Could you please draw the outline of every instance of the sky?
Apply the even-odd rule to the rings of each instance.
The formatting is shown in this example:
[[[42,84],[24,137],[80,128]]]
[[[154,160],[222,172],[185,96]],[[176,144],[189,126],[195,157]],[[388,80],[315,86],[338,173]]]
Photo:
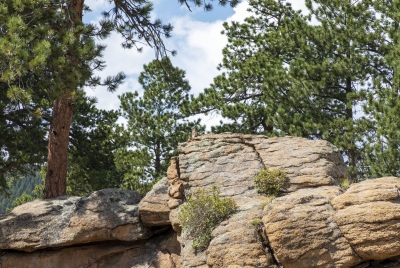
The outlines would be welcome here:
[[[235,8],[218,6],[218,1],[214,1],[214,9],[207,13],[201,8],[193,8],[191,13],[186,6],[181,6],[177,0],[154,0],[154,9],[151,17],[160,19],[165,23],[171,23],[174,27],[171,38],[164,39],[167,49],[177,51],[177,55],[171,58],[173,65],[186,71],[186,78],[192,87],[191,94],[197,95],[210,85],[215,77],[220,73],[217,69],[218,64],[222,61],[222,50],[227,43],[227,37],[221,34],[223,22],[237,21],[241,22],[252,14],[247,11],[248,3],[244,0]],[[96,75],[103,77],[116,74],[121,71],[125,73],[127,77],[124,84],[120,86],[115,93],[108,93],[105,88],[86,89],[87,94],[98,99],[97,107],[103,109],[119,109],[118,95],[130,91],[136,91],[141,92],[141,86],[136,80],[143,69],[143,65],[148,63],[155,58],[154,50],[145,46],[140,54],[136,49],[125,49],[121,48],[122,38],[115,33],[105,40],[98,40],[98,42],[107,45],[104,55],[107,67]],[[110,5],[105,0],[86,0],[85,4],[89,6],[92,11],[84,14],[84,22],[97,23],[101,18],[101,11],[110,9]],[[217,125],[221,118],[215,115],[210,116],[201,116],[203,124],[206,124],[209,131],[211,125]],[[305,10],[304,0],[289,0],[294,8]],[[119,121],[124,124],[124,119]]]

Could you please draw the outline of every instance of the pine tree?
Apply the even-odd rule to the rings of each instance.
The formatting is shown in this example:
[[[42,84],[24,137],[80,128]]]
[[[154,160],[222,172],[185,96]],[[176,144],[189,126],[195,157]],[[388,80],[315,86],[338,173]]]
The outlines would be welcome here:
[[[224,117],[231,119],[234,123],[216,128],[217,132],[229,129],[250,133],[264,133],[268,135],[293,135],[316,139],[323,138],[333,143],[344,152],[352,171],[352,178],[355,180],[357,157],[363,155],[361,144],[365,141],[363,136],[370,126],[366,117],[358,112],[366,101],[367,94],[375,88],[369,84],[372,78],[386,72],[386,66],[380,66],[383,57],[380,47],[384,42],[385,34],[376,15],[371,1],[336,0],[332,1],[323,0],[305,1],[311,15],[306,16],[292,9],[290,4],[283,0],[265,0],[263,1],[250,1],[250,11],[254,14],[242,23],[225,24],[225,33],[228,38],[228,44],[223,51],[224,58],[219,68],[226,72],[215,78],[212,86],[186,106],[186,113],[207,112],[219,111]]]
[[[114,30],[124,37],[123,48],[130,48],[135,47],[140,51],[143,43],[155,48],[157,56],[165,56],[167,51],[162,40],[170,35],[171,25],[163,25],[160,20],[151,21],[150,16],[153,6],[151,2],[144,0],[111,1],[114,5],[111,10],[103,12],[104,16],[99,28],[92,25],[84,25],[82,19],[84,11],[89,11],[83,0],[28,0],[26,1],[6,1],[0,4],[0,82],[6,84],[8,97],[25,105],[32,103],[44,104],[35,97],[44,93],[47,100],[45,107],[36,110],[38,114],[50,104],[51,108],[51,116],[46,119],[50,122],[46,184],[44,190],[44,198],[51,198],[66,194],[67,160],[70,128],[73,116],[73,107],[77,97],[76,90],[88,85],[90,86],[105,85],[112,91],[123,81],[124,75],[120,74],[102,81],[92,73],[96,70],[100,70],[105,67],[101,57],[104,46],[94,44],[94,37],[105,38]],[[193,1],[196,6],[204,6],[208,10],[211,2]],[[229,1],[221,0],[220,4],[225,5]],[[12,169],[7,165],[5,171]],[[233,7],[236,2],[229,2]]]
[[[127,132],[129,136],[130,147],[119,150],[116,154],[116,161],[118,169],[125,173],[125,188],[133,189],[143,193],[149,190],[150,186],[164,175],[169,165],[169,161],[172,156],[177,154],[177,144],[186,140],[191,136],[191,128],[196,125],[200,131],[205,128],[198,125],[200,121],[194,122],[189,122],[180,112],[180,107],[184,100],[188,99],[190,88],[188,81],[185,78],[185,72],[171,64],[169,58],[165,57],[161,62],[153,61],[144,66],[144,70],[139,77],[139,82],[143,88],[143,93],[142,97],[138,92],[131,93],[131,92],[120,95],[122,115],[128,120],[127,125]]]
[[[367,162],[368,172],[367,177],[400,176],[400,71],[400,64],[399,60],[400,54],[400,44],[399,27],[400,19],[399,15],[400,7],[400,2],[396,1],[375,1],[375,8],[381,14],[385,15],[380,17],[383,22],[380,25],[387,34],[385,39],[380,48],[380,52],[384,57],[383,64],[381,63],[379,67],[379,74],[373,78],[373,83],[376,90],[368,94],[368,102],[363,109],[370,117],[372,127],[370,133],[365,137],[367,141],[365,145],[367,154]],[[381,66],[386,66],[385,70]]]
[[[111,111],[100,110],[95,107],[96,100],[88,97],[81,91],[77,92],[82,95],[75,101],[74,110],[74,115],[70,135],[70,141],[68,157],[67,190],[67,194],[81,196],[90,192],[106,188],[120,188],[123,183],[123,173],[117,170],[115,165],[114,152],[127,146],[128,142],[126,138],[123,134],[123,127],[116,123],[120,115],[119,111],[109,110]]]

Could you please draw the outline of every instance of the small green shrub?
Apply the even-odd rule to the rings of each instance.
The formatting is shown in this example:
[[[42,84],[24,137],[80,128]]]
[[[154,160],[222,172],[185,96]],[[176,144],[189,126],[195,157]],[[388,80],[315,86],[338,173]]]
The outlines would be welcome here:
[[[343,189],[347,189],[350,185],[350,180],[348,178],[344,178],[341,182],[340,180],[340,187]]]
[[[237,207],[233,199],[231,198],[224,198],[220,197],[220,192],[218,187],[214,186],[209,189],[199,189],[192,192],[187,198],[187,203],[181,206],[180,211],[178,214],[178,218],[184,230],[188,235],[189,237],[193,238],[192,248],[196,251],[202,251],[207,248],[211,239],[211,233],[218,224],[227,218],[236,211]]]
[[[257,226],[261,224],[262,222],[263,221],[259,218],[254,218],[251,223],[253,226]]]
[[[286,174],[280,170],[269,170],[268,168],[264,168],[266,169],[261,170],[259,174],[254,178],[255,187],[256,187],[259,193],[268,194],[266,195],[273,196],[277,196],[279,192],[285,189],[289,186]]]

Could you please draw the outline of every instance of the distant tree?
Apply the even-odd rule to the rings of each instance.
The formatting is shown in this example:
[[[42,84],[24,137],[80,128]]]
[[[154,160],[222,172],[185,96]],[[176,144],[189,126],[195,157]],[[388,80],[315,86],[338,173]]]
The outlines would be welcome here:
[[[129,139],[130,147],[118,150],[116,154],[116,163],[119,170],[124,172],[125,176],[124,179],[125,187],[131,189],[136,190],[143,193],[149,190],[150,185],[165,175],[171,156],[176,155],[178,143],[187,140],[191,135],[191,128],[196,125],[200,133],[204,128],[199,125],[199,120],[191,122],[181,114],[180,107],[185,100],[188,100],[190,88],[188,81],[185,78],[185,72],[171,64],[170,59],[166,57],[160,62],[155,60],[144,66],[144,70],[139,77],[139,82],[143,88],[143,96],[139,92],[129,93],[125,93],[119,97],[121,101],[121,111],[123,116],[128,120],[127,125],[127,131]]]

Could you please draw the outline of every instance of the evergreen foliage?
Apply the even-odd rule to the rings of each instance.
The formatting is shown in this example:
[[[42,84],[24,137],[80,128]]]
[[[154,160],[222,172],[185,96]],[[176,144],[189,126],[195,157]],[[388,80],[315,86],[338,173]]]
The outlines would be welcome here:
[[[9,195],[7,197],[1,196],[0,197],[0,213],[4,213],[8,210],[12,209],[14,207],[13,202],[21,196],[24,195],[35,196],[35,195],[32,191],[34,190],[37,185],[41,183],[41,178],[40,174],[37,173],[33,176],[27,177],[23,179],[20,179],[14,182],[15,181],[9,181],[10,187],[9,191]]]
[[[183,70],[173,66],[169,59],[165,57],[159,62],[155,60],[144,66],[144,70],[139,77],[139,82],[143,88],[143,95],[139,96],[139,92],[128,92],[120,96],[122,115],[128,120],[127,127],[127,134],[130,147],[120,149],[115,153],[117,167],[119,171],[124,173],[124,188],[133,189],[143,193],[147,192],[155,182],[159,180],[165,173],[169,165],[170,158],[177,154],[178,143],[185,141],[191,136],[191,127],[196,126],[199,132],[205,129],[196,121],[192,122],[187,120],[180,111],[180,107],[184,100],[188,100],[190,87]]]
[[[257,189],[258,193],[261,193],[266,194],[269,196],[276,196],[282,191],[286,189],[289,185],[288,179],[286,174],[282,171],[277,169],[275,170],[269,170],[268,168],[264,168],[266,169],[261,170],[254,179],[255,186]]]
[[[123,82],[125,75],[121,73],[102,79],[94,75],[95,71],[102,70],[105,66],[102,56],[105,47],[95,43],[96,38],[105,39],[113,32],[119,33],[124,39],[122,48],[137,48],[140,52],[144,43],[155,49],[158,59],[168,54],[163,39],[169,37],[173,26],[164,24],[158,19],[152,21],[150,15],[154,4],[147,0],[109,1],[114,7],[103,12],[104,17],[99,27],[91,24],[83,24],[83,12],[89,12],[91,8],[84,4],[84,0],[26,0],[22,1],[5,1],[0,4],[0,78],[1,100],[7,98],[0,108],[4,111],[5,116],[0,116],[1,129],[7,131],[2,137],[11,137],[15,134],[25,141],[9,141],[1,139],[0,190],[6,189],[5,174],[20,170],[26,173],[25,167],[42,162],[45,151],[41,151],[31,154],[34,143],[43,140],[44,132],[41,124],[45,121],[50,127],[48,138],[48,155],[47,172],[44,191],[44,198],[56,197],[66,193],[67,160],[69,141],[69,132],[73,116],[72,105],[80,100],[79,90],[85,86],[94,87],[101,85],[106,86],[108,90],[113,91]],[[212,6],[204,1],[191,1],[197,6],[204,6],[207,11]],[[235,6],[237,1],[220,0],[219,4],[224,5],[229,2],[231,6]],[[17,116],[9,110],[16,107],[20,112]],[[31,128],[35,130],[25,134]]]
[[[106,188],[120,188],[123,183],[123,173],[117,170],[114,157],[114,152],[119,149],[127,147],[127,139],[123,133],[123,127],[118,125],[117,121],[120,115],[119,111],[109,110],[111,111],[100,110],[95,107],[96,100],[85,96],[84,92],[79,91],[80,96],[75,103],[73,122],[71,127],[70,142],[68,158],[67,189],[67,194],[82,196],[90,192]]]
[[[368,142],[366,144],[367,159],[366,164],[369,170],[368,177],[396,176],[400,178],[400,91],[400,64],[399,60],[400,56],[399,16],[400,4],[398,1],[375,1],[375,8],[382,14],[386,14],[380,19],[385,22],[380,26],[387,35],[382,45],[381,52],[384,56],[383,63],[387,66],[382,75],[376,75],[373,80],[374,85],[377,90],[368,94],[368,104],[365,108],[366,113],[370,115],[369,119],[371,122],[372,127],[366,138]]]
[[[246,133],[263,133],[267,135],[293,135],[306,137],[312,139],[325,139],[336,145],[343,153],[349,164],[352,180],[360,179],[370,173],[365,149],[368,135],[374,132],[378,135],[380,127],[374,127],[375,121],[371,121],[371,112],[368,107],[374,105],[369,100],[383,108],[384,102],[378,104],[379,94],[383,94],[381,85],[391,83],[392,69],[387,59],[393,48],[393,36],[390,32],[390,25],[398,25],[398,18],[394,15],[387,20],[388,9],[382,7],[389,5],[393,15],[398,8],[392,1],[316,0],[307,0],[306,5],[310,13],[307,17],[299,11],[293,10],[290,4],[283,0],[251,0],[249,3],[252,16],[245,19],[245,23],[224,24],[224,33],[228,38],[228,44],[223,51],[223,60],[219,67],[224,73],[214,79],[214,83],[202,94],[185,105],[185,112],[189,114],[217,112],[234,122],[212,129],[217,132],[229,130]],[[378,139],[374,134],[372,141],[374,145]],[[395,95],[390,86],[389,93]],[[381,113],[378,108],[374,115]],[[391,107],[399,107],[390,102]],[[396,110],[388,107],[395,114]],[[388,101],[387,97],[379,98]],[[380,157],[374,153],[375,158]]]

